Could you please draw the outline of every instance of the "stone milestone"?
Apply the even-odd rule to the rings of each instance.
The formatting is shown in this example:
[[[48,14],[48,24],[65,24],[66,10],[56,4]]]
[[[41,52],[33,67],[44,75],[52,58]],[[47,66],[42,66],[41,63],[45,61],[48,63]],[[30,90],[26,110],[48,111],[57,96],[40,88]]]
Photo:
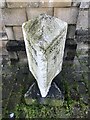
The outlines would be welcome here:
[[[52,80],[59,74],[62,69],[62,65],[64,52],[66,36],[67,32],[67,23],[55,17],[50,16],[45,14],[41,14],[35,18],[32,19],[24,23],[23,24],[22,26],[24,38],[26,49],[27,56],[29,65],[29,68],[31,72],[35,78],[38,84],[39,90],[40,88],[41,95],[42,97],[46,97],[50,88]]]

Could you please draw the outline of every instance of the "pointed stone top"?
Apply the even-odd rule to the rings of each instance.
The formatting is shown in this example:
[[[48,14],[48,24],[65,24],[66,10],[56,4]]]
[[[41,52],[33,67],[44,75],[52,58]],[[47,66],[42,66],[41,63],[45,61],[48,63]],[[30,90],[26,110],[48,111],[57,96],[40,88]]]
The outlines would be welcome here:
[[[52,42],[59,36],[60,36],[60,33],[61,35],[66,28],[67,24],[67,23],[55,17],[53,17],[49,15],[43,14],[41,14],[35,18],[32,19],[24,23],[22,26],[24,29],[27,35],[27,38],[26,39],[30,41],[30,43],[36,47],[40,47],[45,50],[49,47]]]

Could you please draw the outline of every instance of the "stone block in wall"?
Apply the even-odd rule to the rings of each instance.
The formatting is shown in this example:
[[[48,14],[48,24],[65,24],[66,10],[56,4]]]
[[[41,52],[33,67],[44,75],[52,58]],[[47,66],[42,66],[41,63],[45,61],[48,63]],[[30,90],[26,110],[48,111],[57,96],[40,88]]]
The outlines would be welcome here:
[[[9,40],[14,40],[15,39],[13,31],[13,27],[5,27],[5,29],[7,36]]]
[[[89,28],[88,21],[88,10],[80,10],[79,13],[78,17],[77,22],[76,28],[77,34],[82,34],[80,33],[86,34],[88,31],[88,26]]]
[[[2,33],[6,30],[4,30],[5,27],[2,16],[2,9],[0,8],[0,38],[4,35],[2,35],[1,34],[4,34]]]
[[[6,45],[8,41],[4,41],[0,40],[0,55],[8,55],[8,51],[6,49]]]
[[[25,45],[23,40],[9,40],[6,46],[7,51],[15,51],[13,52],[21,51],[25,51]]]
[[[25,23],[26,19],[26,16],[25,9],[10,9],[6,8],[2,10],[3,20],[5,25],[13,26],[14,25],[22,25],[24,21]]]
[[[16,52],[9,52],[9,57],[11,61],[18,61],[19,60],[18,56]]]
[[[74,39],[75,35],[76,27],[76,25],[70,25],[68,26],[67,39]]]
[[[8,9],[9,8],[16,8],[29,7],[33,7],[31,8],[35,7],[33,8],[42,7],[66,7],[71,6],[72,0],[62,0],[64,1],[60,0],[17,0],[17,3],[16,0],[6,0],[7,2]]]
[[[2,33],[2,25],[0,23],[0,33]],[[0,36],[1,38],[1,34]]]
[[[0,32],[2,32],[2,21],[3,23],[2,16],[2,9],[0,9]]]
[[[5,41],[9,39],[8,38],[7,35],[5,31],[4,30],[1,34],[1,40]]]
[[[0,48],[0,57],[2,55],[3,56],[7,56],[8,54],[8,50],[7,52],[6,48]]]
[[[90,8],[88,11],[88,21],[89,31],[89,35],[90,33]]]
[[[17,0],[17,3],[16,0],[6,0],[8,8],[19,8],[32,7],[36,7],[34,8],[40,7],[42,2],[39,1],[41,0]]]
[[[80,2],[82,1],[78,0],[72,0],[72,6],[80,7],[78,6],[80,6]]]
[[[19,61],[23,63],[28,63],[27,56],[26,55],[26,51],[18,51],[18,53]]]
[[[2,55],[2,48],[0,44],[0,59],[3,60],[1,59]],[[1,45],[1,40],[0,43]],[[1,64],[1,63],[0,62],[0,64]]]
[[[22,27],[13,27],[14,34],[15,38],[15,40],[23,40]]]
[[[4,8],[6,5],[6,4],[5,0],[0,0],[0,8]]]
[[[5,48],[8,41],[4,41],[0,40],[0,48]]]
[[[81,2],[80,7],[80,9],[88,9],[90,5],[89,6],[89,2]]]
[[[2,32],[2,26],[0,22],[0,33]],[[1,21],[0,21],[1,22]]]
[[[72,2],[72,0],[62,0],[64,1],[60,0],[43,0],[42,3],[42,5],[40,6],[45,7],[70,7]]]
[[[10,8],[22,8],[29,7],[29,3],[24,1],[23,2],[19,2],[22,0],[20,0],[16,2],[13,0],[6,0],[7,2],[7,7]],[[12,1],[13,1],[13,2],[12,3]]]
[[[1,49],[3,45],[2,42],[4,41],[0,40],[0,47]]]
[[[27,12],[28,20],[33,18],[34,17],[35,17],[42,13],[45,13],[52,16],[53,14],[53,8],[27,8]]]
[[[68,23],[69,24],[76,24],[77,20],[78,12],[78,8],[76,7],[73,7],[69,8],[54,8],[54,16],[57,17],[62,20]]]
[[[88,52],[86,52],[90,49],[89,48],[88,44],[86,44],[83,42],[79,42],[77,46],[77,48],[80,52],[81,49],[82,55],[88,54]],[[84,51],[84,52],[83,53],[83,51]]]
[[[88,58],[89,49],[89,45],[84,43],[85,42],[78,42],[77,49],[77,50],[79,57],[86,57],[87,56]]]

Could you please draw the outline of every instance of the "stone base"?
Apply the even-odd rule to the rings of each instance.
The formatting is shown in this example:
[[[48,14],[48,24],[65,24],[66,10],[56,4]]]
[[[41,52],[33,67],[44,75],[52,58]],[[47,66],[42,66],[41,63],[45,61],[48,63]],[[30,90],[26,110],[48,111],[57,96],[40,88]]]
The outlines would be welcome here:
[[[26,92],[24,96],[26,104],[30,105],[33,104],[37,104],[37,103],[46,105],[59,106],[63,106],[64,98],[64,97],[61,91],[58,87],[55,82],[53,82],[50,89],[48,95],[44,98],[45,97],[41,97],[41,95],[36,82],[34,82],[30,87],[28,91]]]

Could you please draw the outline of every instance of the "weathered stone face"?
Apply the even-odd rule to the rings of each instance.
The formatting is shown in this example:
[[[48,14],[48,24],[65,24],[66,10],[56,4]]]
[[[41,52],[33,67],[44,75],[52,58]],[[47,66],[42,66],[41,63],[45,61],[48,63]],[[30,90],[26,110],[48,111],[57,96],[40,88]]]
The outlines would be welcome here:
[[[50,16],[45,14],[42,14],[37,17],[31,20],[30,20],[22,25],[23,32],[25,43],[27,55],[29,66],[29,68],[33,75],[37,81],[42,97],[46,97],[47,94],[49,90],[51,83],[55,76],[59,74],[62,68],[62,66],[64,51],[65,44],[67,29],[67,23],[60,20],[60,19],[53,17]]]

